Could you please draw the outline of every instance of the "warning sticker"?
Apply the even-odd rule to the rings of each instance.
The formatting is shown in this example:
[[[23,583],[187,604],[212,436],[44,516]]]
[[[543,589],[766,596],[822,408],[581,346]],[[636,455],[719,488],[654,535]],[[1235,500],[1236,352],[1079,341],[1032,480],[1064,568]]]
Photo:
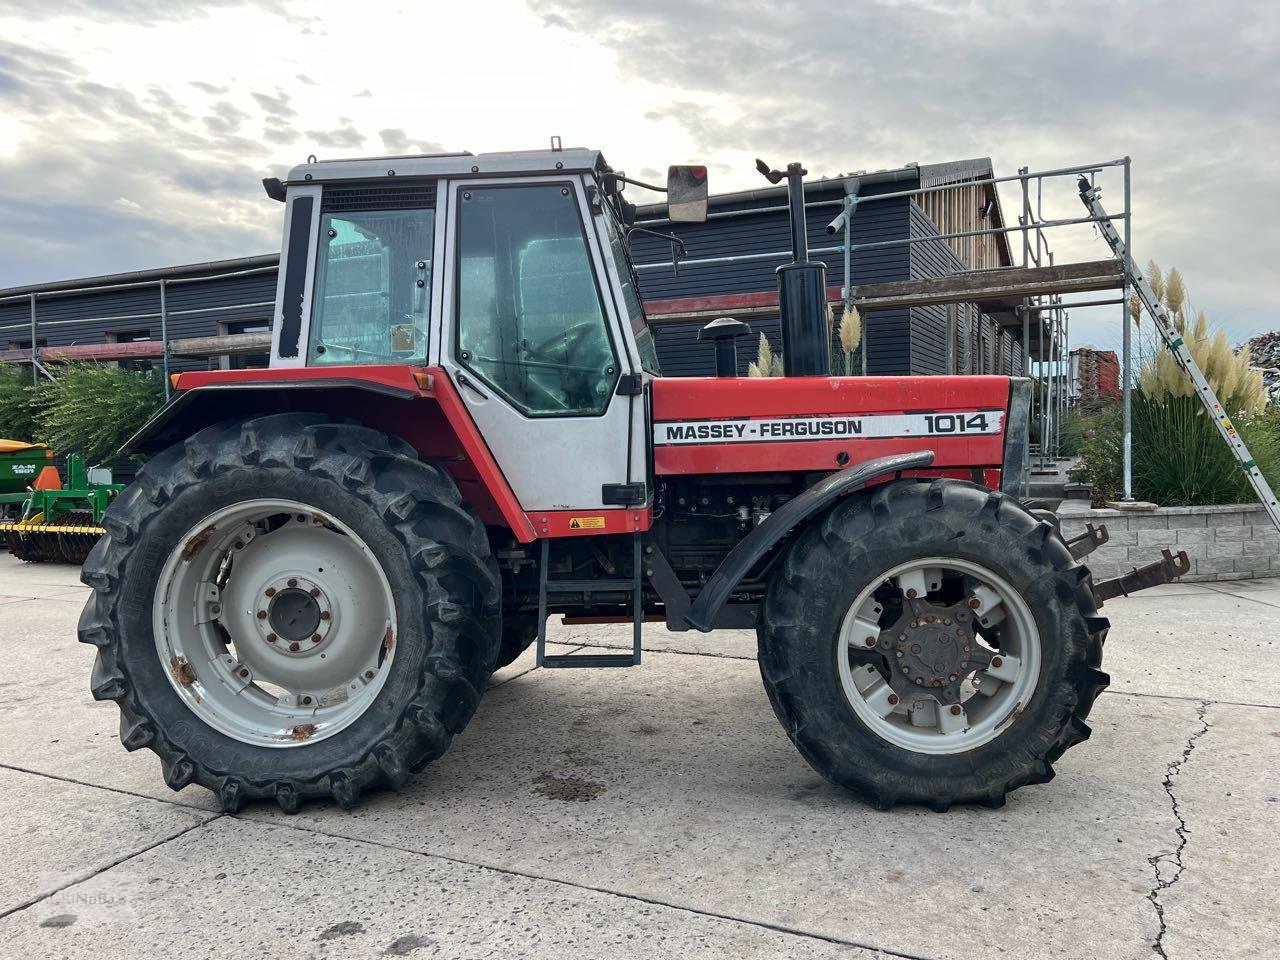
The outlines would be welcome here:
[[[605,516],[589,516],[587,517],[576,517],[570,518],[569,525],[569,529],[602,529],[606,527]]]
[[[662,422],[654,424],[654,445],[669,445],[777,442],[806,440],[910,437],[917,436],[989,436],[1002,432],[1005,410],[989,410],[849,416],[837,415],[767,419],[739,419]]]

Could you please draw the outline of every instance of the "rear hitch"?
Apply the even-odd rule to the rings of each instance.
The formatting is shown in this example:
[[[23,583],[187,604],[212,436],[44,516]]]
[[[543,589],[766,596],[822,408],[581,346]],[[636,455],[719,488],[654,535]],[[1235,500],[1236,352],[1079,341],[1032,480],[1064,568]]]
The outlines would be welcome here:
[[[1085,532],[1065,542],[1074,560],[1079,560],[1091,553],[1098,547],[1109,541],[1109,534],[1104,523],[1096,527],[1091,523],[1086,523]]]
[[[1133,593],[1164,583],[1170,582],[1190,571],[1190,561],[1185,551],[1179,551],[1175,556],[1167,548],[1162,550],[1162,557],[1152,563],[1133,569],[1129,572],[1094,584],[1093,591],[1099,606],[1108,600],[1120,595],[1128,596]]]

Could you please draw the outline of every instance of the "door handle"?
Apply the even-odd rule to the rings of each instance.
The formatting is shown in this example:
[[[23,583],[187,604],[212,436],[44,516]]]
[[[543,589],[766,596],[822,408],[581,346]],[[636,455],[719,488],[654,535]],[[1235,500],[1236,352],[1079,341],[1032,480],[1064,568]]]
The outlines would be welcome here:
[[[456,378],[459,384],[467,387],[471,390],[483,400],[488,400],[487,395],[476,386],[476,384],[464,373],[459,370],[456,374]]]

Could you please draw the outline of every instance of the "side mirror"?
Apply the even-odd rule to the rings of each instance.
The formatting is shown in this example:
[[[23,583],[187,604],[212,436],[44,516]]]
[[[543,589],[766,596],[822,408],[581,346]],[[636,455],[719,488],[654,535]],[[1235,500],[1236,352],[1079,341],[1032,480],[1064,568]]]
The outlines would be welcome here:
[[[707,170],[705,166],[685,166],[673,165],[668,168],[667,190],[668,218],[673,222],[704,222],[707,218],[708,188]]]

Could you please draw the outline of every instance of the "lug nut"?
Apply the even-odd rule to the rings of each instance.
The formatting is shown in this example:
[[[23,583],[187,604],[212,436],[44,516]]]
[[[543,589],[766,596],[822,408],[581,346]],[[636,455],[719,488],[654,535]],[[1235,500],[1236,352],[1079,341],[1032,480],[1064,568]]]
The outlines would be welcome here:
[[[874,647],[876,643],[876,638],[871,636],[867,636],[864,642],[867,647]]]
[[[364,674],[364,678],[367,680],[371,680],[374,676],[374,671],[366,671]]]
[[[291,588],[295,588],[298,582],[296,578],[292,578],[287,581],[287,585]]]
[[[967,602],[969,607],[975,609],[979,608],[981,604],[979,599],[976,597],[971,597]]]
[[[960,715],[962,711],[960,704],[955,704],[950,707],[950,713],[953,715]]]
[[[331,615],[329,611],[321,611],[320,616],[321,621],[327,621],[331,619]]]
[[[266,637],[266,641],[270,643],[275,643],[279,637],[274,633],[269,633]]]
[[[303,696],[301,699],[302,704],[306,705],[310,705],[312,702],[312,698],[309,696]]]
[[[899,702],[899,698],[895,693],[890,693],[887,698],[887,702],[891,705],[897,705]]]
[[[270,597],[275,596],[276,592],[275,588],[269,586],[265,591],[265,596]]]
[[[318,588],[312,588],[310,592],[311,597],[315,598],[320,596],[321,592]]]
[[[994,656],[991,660],[991,665],[998,668],[1002,665],[1003,661],[1000,656]]]
[[[320,633],[314,633],[311,637],[311,641],[314,643],[319,643],[322,639]]]
[[[297,642],[291,642],[288,649],[292,652],[297,652],[300,648],[300,644]]]
[[[268,615],[266,610],[259,610],[257,613],[257,619],[266,619]]]
[[[249,676],[249,672],[247,669],[242,668],[238,671],[239,677],[245,678]]]
[[[906,595],[909,599],[913,599],[917,597],[917,592],[915,588],[910,588],[906,591]]]

